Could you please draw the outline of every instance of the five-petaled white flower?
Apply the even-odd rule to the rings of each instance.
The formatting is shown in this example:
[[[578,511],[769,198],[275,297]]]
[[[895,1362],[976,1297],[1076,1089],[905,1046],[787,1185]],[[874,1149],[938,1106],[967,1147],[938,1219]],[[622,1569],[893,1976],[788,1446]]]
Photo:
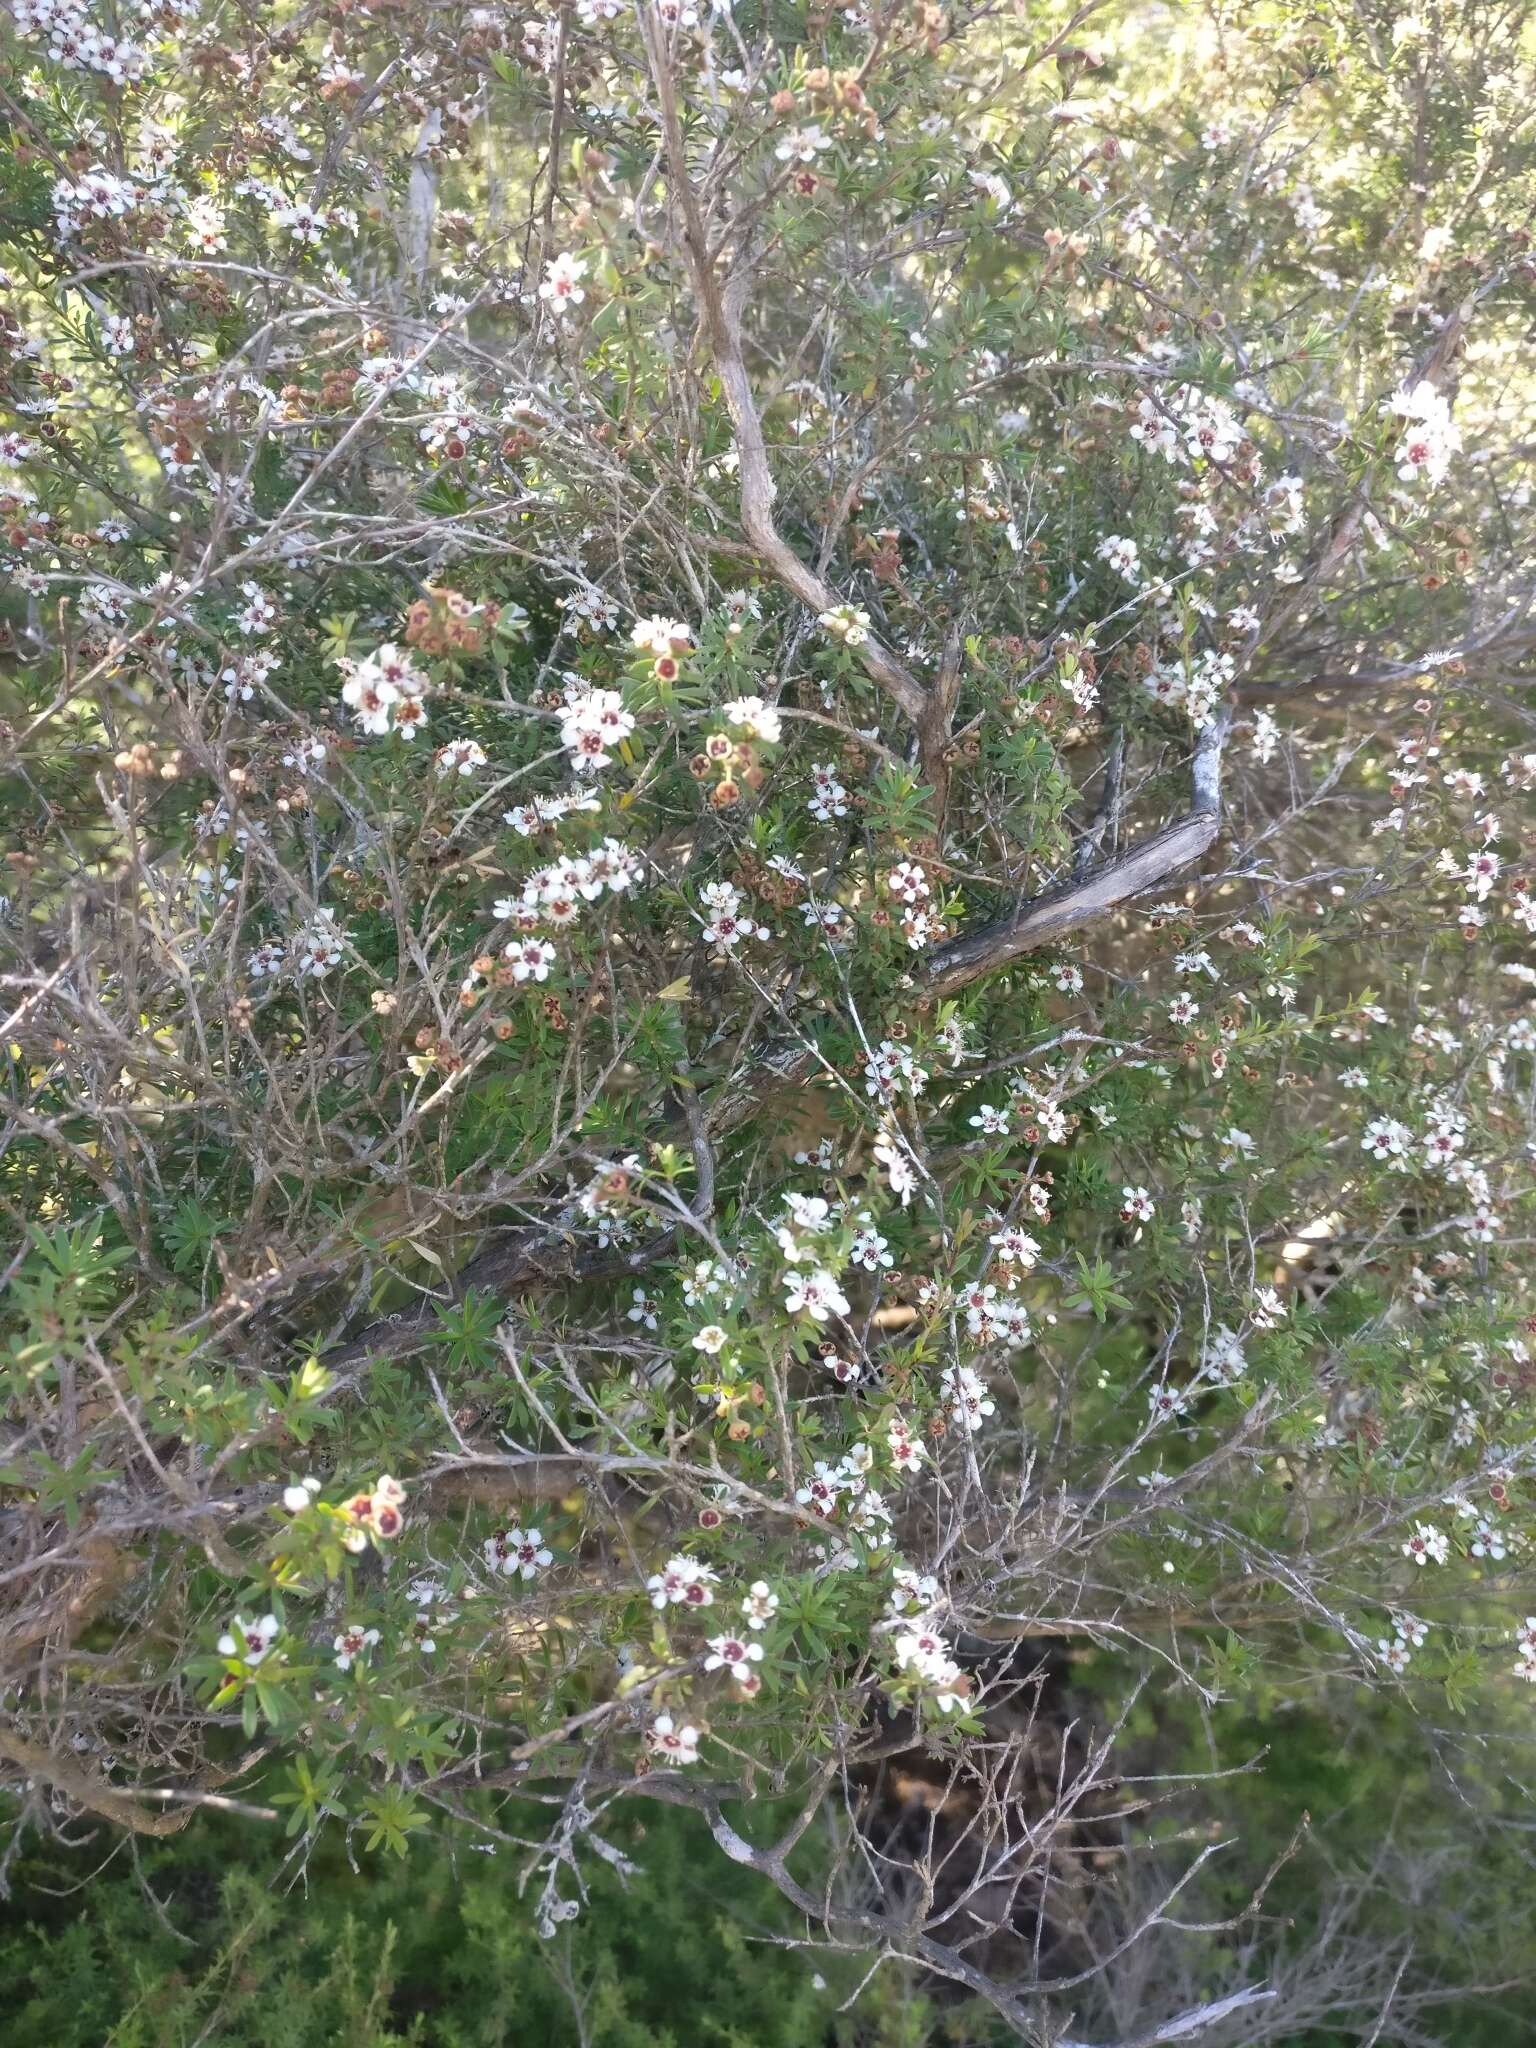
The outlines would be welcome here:
[[[507,1576],[519,1575],[526,1581],[534,1578],[538,1572],[553,1562],[552,1553],[542,1545],[541,1531],[537,1528],[527,1529],[497,1530],[482,1546],[486,1561],[493,1569]]]
[[[761,1661],[764,1655],[763,1646],[759,1643],[723,1634],[709,1640],[709,1654],[704,1661],[704,1670],[709,1671],[724,1668],[737,1680],[746,1680],[752,1676],[752,1663]]]
[[[260,1665],[267,1655],[275,1638],[279,1634],[281,1625],[275,1615],[269,1613],[255,1620],[248,1620],[238,1614],[234,1617],[230,1630],[220,1637],[217,1646],[220,1654],[227,1657],[239,1656],[246,1665],[254,1667]]]

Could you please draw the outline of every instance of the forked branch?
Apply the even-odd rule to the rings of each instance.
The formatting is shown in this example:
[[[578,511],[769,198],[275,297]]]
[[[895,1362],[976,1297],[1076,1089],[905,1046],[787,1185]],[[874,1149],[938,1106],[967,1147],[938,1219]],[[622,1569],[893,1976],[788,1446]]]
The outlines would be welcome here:
[[[796,597],[818,614],[835,608],[844,600],[783,539],[772,516],[776,492],[762,427],[743,354],[742,313],[753,275],[747,249],[739,245],[724,283],[717,275],[706,226],[688,164],[665,31],[655,11],[640,11],[660,109],[668,178],[682,214],[683,244],[702,327],[714,359],[735,434],[739,464],[742,528],[765,568]],[[915,725],[924,726],[929,692],[873,634],[855,649],[866,671]]]

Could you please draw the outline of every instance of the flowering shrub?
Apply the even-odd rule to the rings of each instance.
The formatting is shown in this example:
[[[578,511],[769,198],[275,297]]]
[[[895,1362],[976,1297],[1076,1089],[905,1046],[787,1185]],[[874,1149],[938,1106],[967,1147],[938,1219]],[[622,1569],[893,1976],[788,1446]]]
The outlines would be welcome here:
[[[1157,1850],[1147,1884],[1101,1879],[1096,1938],[1044,1934],[1044,1893],[1109,1827],[1122,1719],[1142,1683],[1202,1699],[1388,1686],[1524,1731],[1536,1656],[1521,1594],[1536,1501],[1529,1174],[1536,1081],[1530,844],[1530,82],[1488,8],[975,11],[590,1],[554,8],[252,10],[12,0],[0,486],[6,578],[6,1128],[5,1759],[23,1831],[101,1820],[163,1833],[232,1798],[310,1847],[327,1829],[397,1853],[444,1812],[495,1833],[498,1793],[548,1802],[539,1921],[576,1907],[613,1798],[670,1800],[841,1948],[903,1954],[1023,2024],[1115,2002],[1211,1851]],[[916,1747],[974,1804],[962,1880],[909,1843],[882,1889],[856,1811],[883,1759]],[[1043,1640],[1115,1653],[1120,1690],[1042,1808],[1020,1789]],[[1183,2025],[1279,2039],[1290,2022],[1234,1940]],[[807,1890],[795,1857],[812,1822],[839,1830],[841,1880]],[[800,1815],[771,1843],[733,1806],[767,1784]]]

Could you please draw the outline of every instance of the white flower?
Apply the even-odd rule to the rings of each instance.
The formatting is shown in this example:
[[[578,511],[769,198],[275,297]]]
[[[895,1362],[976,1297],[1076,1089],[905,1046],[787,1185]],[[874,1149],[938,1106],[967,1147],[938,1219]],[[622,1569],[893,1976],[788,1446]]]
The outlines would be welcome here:
[[[1008,1132],[1010,1123],[1008,1107],[983,1104],[979,1107],[978,1112],[969,1118],[970,1125],[985,1135],[1002,1135]]]
[[[293,1482],[284,1489],[282,1495],[282,1505],[289,1513],[298,1514],[308,1508],[321,1490],[321,1481],[312,1477],[306,1477],[301,1481]]]
[[[516,1529],[496,1531],[482,1546],[487,1565],[508,1577],[517,1575],[527,1582],[553,1562],[552,1553],[542,1545],[541,1531],[537,1528],[526,1530]]]
[[[356,1624],[351,1624],[334,1639],[335,1662],[338,1669],[345,1671],[349,1670],[353,1662],[367,1649],[377,1644],[381,1637],[377,1629],[364,1629]]]
[[[898,1421],[893,1421],[888,1430],[889,1453],[893,1467],[899,1472],[912,1473],[918,1471],[927,1456],[926,1448],[921,1441],[912,1436],[906,1426]]]
[[[949,1665],[950,1647],[943,1635],[931,1628],[924,1626],[897,1634],[893,1645],[895,1660],[899,1669],[923,1677],[930,1677]]]
[[[813,1254],[800,1240],[825,1235],[832,1226],[830,1205],[824,1198],[791,1192],[785,1196],[787,1213],[776,1229],[776,1238],[782,1252],[791,1263],[797,1263]]]
[[[1177,1388],[1163,1382],[1149,1390],[1149,1427],[1153,1427],[1162,1422],[1176,1417],[1184,1412],[1187,1406],[1187,1396]]]
[[[1041,1250],[1040,1242],[1017,1225],[1006,1225],[991,1236],[990,1241],[1002,1263],[1017,1266],[1023,1271],[1032,1270],[1038,1260]]]
[[[409,654],[392,643],[384,643],[369,657],[352,662],[341,694],[364,732],[377,737],[394,729],[407,738],[424,717],[422,701],[428,686],[426,678],[417,670]]]
[[[1134,539],[1121,536],[1107,536],[1099,542],[1096,552],[1115,572],[1134,584],[1140,576],[1139,549]]]
[[[641,1324],[646,1328],[654,1331],[658,1326],[655,1301],[640,1285],[632,1289],[632,1305],[626,1312],[627,1319]]]
[[[701,1736],[698,1727],[685,1723],[678,1724],[670,1713],[656,1716],[648,1735],[648,1743],[651,1750],[669,1764],[677,1766],[689,1765],[698,1761],[698,1747]]]
[[[246,1665],[256,1667],[265,1659],[281,1625],[274,1614],[269,1613],[255,1620],[248,1620],[238,1614],[234,1617],[229,1631],[220,1637],[217,1646],[220,1654],[227,1657],[240,1655]]]
[[[705,1672],[725,1668],[733,1678],[744,1681],[752,1677],[751,1665],[762,1660],[764,1653],[762,1644],[754,1641],[747,1641],[728,1635],[722,1635],[709,1639],[709,1655],[704,1659]]]
[[[832,764],[816,763],[812,769],[814,792],[807,805],[812,816],[822,823],[847,815],[847,790],[839,782]]]
[[[960,1364],[946,1376],[951,1412],[969,1434],[975,1434],[980,1430],[983,1420],[995,1414],[995,1405],[981,1376],[972,1368]]]
[[[882,1268],[890,1269],[894,1264],[894,1258],[889,1249],[888,1240],[872,1227],[865,1226],[856,1234],[850,1249],[850,1258],[853,1263],[872,1273]]]
[[[562,316],[583,303],[586,296],[580,281],[586,276],[587,266],[584,260],[567,252],[562,252],[546,263],[544,276],[537,289],[540,299],[552,305]]]
[[[775,154],[778,160],[783,162],[812,163],[818,154],[831,146],[831,140],[817,123],[789,131],[776,146]]]
[[[941,1713],[949,1713],[968,1702],[970,1695],[970,1683],[954,1660],[946,1660],[926,1675],[933,1690],[933,1703]]]
[[[274,941],[265,941],[252,950],[248,957],[247,968],[253,979],[272,978],[281,973],[287,957],[285,947]]]
[[[692,632],[686,623],[658,614],[639,619],[631,631],[631,642],[637,648],[658,658],[681,653],[692,644]]]
[[[1392,1118],[1378,1116],[1368,1124],[1362,1138],[1362,1148],[1378,1161],[1405,1160],[1414,1142],[1413,1133],[1406,1125]]]
[[[554,945],[534,938],[509,943],[503,950],[503,958],[508,961],[515,982],[521,984],[532,980],[539,983],[546,981],[557,956]]]
[[[805,1272],[797,1268],[785,1276],[786,1310],[790,1315],[808,1314],[816,1321],[825,1322],[831,1314],[846,1315],[850,1306],[833,1275],[824,1268],[818,1268]]]
[[[741,1611],[751,1629],[758,1632],[767,1626],[780,1604],[780,1596],[770,1589],[766,1581],[758,1580],[753,1582],[741,1603]]]
[[[344,937],[331,912],[323,909],[316,913],[290,942],[289,957],[294,972],[301,978],[321,979],[344,958]]]
[[[887,1600],[887,1612],[895,1618],[914,1613],[926,1620],[941,1604],[942,1592],[939,1583],[934,1577],[920,1574],[905,1565],[897,1564],[892,1569],[893,1588]]]
[[[1206,1348],[1203,1363],[1204,1370],[1221,1384],[1229,1386],[1241,1378],[1247,1366],[1246,1356],[1236,1333],[1226,1326],[1219,1326],[1212,1334]]]
[[[1398,478],[1407,483],[1423,477],[1432,487],[1442,482],[1448,471],[1451,457],[1462,443],[1445,396],[1425,379],[1395,394],[1383,409],[1405,422],[1396,452]]]
[[[293,204],[282,204],[273,208],[271,217],[274,223],[302,245],[314,245],[320,241],[330,224],[329,216],[322,210],[298,202]]]
[[[796,1491],[795,1499],[798,1504],[806,1506],[825,1519],[831,1519],[835,1515],[840,1496],[852,1484],[852,1476],[846,1473],[840,1465],[834,1466],[823,1460],[816,1460],[811,1477]]]

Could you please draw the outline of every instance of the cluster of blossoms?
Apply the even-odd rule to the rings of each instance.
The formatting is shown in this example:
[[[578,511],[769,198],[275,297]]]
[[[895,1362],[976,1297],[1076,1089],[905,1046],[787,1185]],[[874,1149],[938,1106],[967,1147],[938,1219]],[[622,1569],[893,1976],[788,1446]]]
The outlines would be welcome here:
[[[289,944],[289,966],[298,978],[320,979],[340,963],[344,955],[344,938],[332,912],[322,909],[312,917]]]
[[[1141,575],[1139,547],[1134,539],[1124,536],[1113,535],[1102,537],[1095,552],[1117,575],[1134,584],[1139,582]]]
[[[631,633],[631,644],[641,653],[650,657],[654,674],[664,682],[672,682],[678,679],[682,659],[692,646],[693,635],[686,623],[659,614],[638,620]]]
[[[892,1466],[899,1473],[910,1475],[920,1470],[928,1455],[926,1447],[912,1432],[910,1425],[899,1414],[888,1422],[887,1439]]]
[[[1361,1145],[1371,1158],[1399,1172],[1419,1170],[1440,1175],[1448,1182],[1461,1187],[1473,1206],[1460,1225],[1474,1242],[1491,1243],[1499,1233],[1499,1222],[1488,1171],[1464,1155],[1469,1125],[1467,1114],[1455,1100],[1433,1096],[1426,1109],[1424,1130],[1418,1133],[1400,1119],[1384,1115],[1370,1118],[1363,1131]]]
[[[1461,445],[1459,429],[1455,425],[1447,398],[1430,382],[1423,380],[1396,393],[1385,405],[1389,415],[1403,422],[1402,434],[1396,450],[1397,473],[1402,482],[1415,482],[1422,476],[1432,487],[1441,484],[1448,472],[1451,459]]]
[[[915,1099],[922,1095],[930,1077],[928,1071],[919,1065],[909,1047],[902,1043],[887,1039],[881,1041],[865,1059],[865,1088],[868,1095],[883,1103],[895,1101],[903,1092]]]
[[[65,240],[78,238],[90,224],[119,219],[134,211],[142,202],[143,194],[131,178],[119,176],[97,166],[77,179],[59,178],[53,188],[52,200],[57,232]]]
[[[46,44],[45,57],[65,70],[95,71],[116,86],[141,80],[149,71],[149,60],[141,47],[92,20],[90,9],[79,0],[15,0],[11,12],[17,35]],[[168,8],[155,8],[139,0],[135,4],[116,10],[119,21],[138,13],[147,25],[153,23],[157,14],[190,21],[198,11],[198,0],[171,0]]]
[[[983,1346],[997,1344],[1009,1348],[1018,1348],[1032,1342],[1032,1328],[1027,1309],[1007,1292],[999,1293],[997,1285],[987,1282],[975,1282],[963,1289],[958,1296],[957,1305],[964,1315],[967,1334]]]
[[[1422,1646],[1427,1639],[1428,1625],[1412,1615],[1395,1611],[1390,1617],[1393,1635],[1377,1639],[1377,1650],[1384,1665],[1396,1675],[1404,1675],[1410,1663],[1412,1651]]]
[[[719,1578],[713,1568],[683,1554],[672,1556],[662,1571],[647,1578],[647,1590],[653,1607],[661,1611],[670,1604],[703,1607],[712,1606],[714,1596],[712,1588]]]
[[[833,820],[847,815],[848,791],[840,782],[834,767],[831,763],[815,763],[812,768],[812,794],[807,803],[810,814],[820,823],[829,823]]]
[[[731,954],[743,942],[754,938],[765,939],[771,936],[769,928],[742,912],[744,897],[739,889],[726,881],[711,881],[701,891],[706,917],[702,936],[718,953]]]
[[[834,1230],[834,1222],[829,1205],[823,1198],[790,1193],[785,1199],[786,1212],[776,1229],[776,1239],[790,1270],[783,1276],[788,1315],[808,1315],[818,1322],[825,1322],[832,1315],[848,1315],[850,1306],[826,1260],[826,1248],[818,1242]]]
[[[974,1368],[958,1363],[946,1372],[944,1382],[951,1415],[967,1434],[975,1434],[997,1410],[985,1382]],[[981,1326],[1007,1343],[1021,1344],[1029,1342],[1030,1329],[1027,1316],[1005,1300],[987,1304],[987,1320]],[[1014,1319],[1011,1323],[1003,1318],[1008,1311]]]
[[[1445,1533],[1432,1524],[1418,1520],[1413,1532],[1401,1546],[1402,1554],[1419,1567],[1431,1562],[1443,1566],[1449,1558],[1449,1542]]]
[[[947,1714],[968,1704],[971,1690],[970,1682],[954,1659],[950,1645],[926,1615],[919,1615],[895,1635],[893,1653],[898,1672],[921,1687],[925,1698],[941,1713]]]
[[[601,799],[585,790],[574,789],[563,793],[543,793],[524,804],[512,807],[503,813],[503,820],[520,838],[528,838],[554,827],[567,816],[574,814],[598,814],[602,808]]]
[[[1518,1658],[1514,1669],[1515,1675],[1536,1686],[1536,1616],[1527,1616],[1515,1633]]]
[[[1239,1381],[1247,1369],[1247,1358],[1239,1334],[1224,1325],[1216,1328],[1207,1340],[1202,1359],[1202,1374],[1222,1386],[1230,1387]]]
[[[844,603],[820,614],[818,622],[828,634],[850,648],[858,648],[870,639],[871,619],[867,612],[850,603]]]
[[[1203,460],[1218,465],[1230,463],[1242,447],[1245,437],[1241,422],[1227,402],[1212,395],[1185,388],[1164,401],[1147,395],[1138,401],[1130,438],[1173,465]]]
[[[580,773],[597,773],[611,764],[612,756],[608,750],[622,743],[635,728],[635,718],[624,706],[621,694],[613,689],[589,686],[579,677],[569,677],[566,684],[565,703],[561,713],[561,745],[570,752],[573,767]]]
[[[1208,648],[1198,653],[1190,665],[1180,660],[1157,663],[1143,678],[1143,688],[1158,701],[1173,709],[1182,709],[1197,730],[1202,730],[1210,723],[1226,694],[1235,672],[1235,657],[1228,651]]]
[[[744,1636],[727,1631],[708,1639],[703,1665],[705,1672],[726,1671],[742,1695],[750,1698],[761,1689],[762,1680],[755,1667],[763,1661],[764,1646],[753,1638],[769,1625],[781,1601],[765,1580],[754,1581],[739,1605],[749,1633]],[[670,1559],[664,1570],[646,1581],[652,1605],[661,1610],[669,1605],[708,1606],[713,1603],[714,1570],[681,1554]],[[652,1720],[646,1736],[648,1750],[660,1760],[677,1767],[696,1763],[703,1730],[669,1713],[661,1713]]]
[[[782,724],[780,711],[766,704],[760,696],[752,695],[729,701],[721,707],[721,714],[727,725],[743,733],[749,738],[768,744],[778,744],[782,738]]]
[[[357,1493],[344,1503],[341,1512],[347,1526],[343,1539],[346,1548],[353,1553],[362,1553],[371,1541],[389,1541],[398,1536],[404,1526],[402,1507],[406,1497],[405,1488],[388,1474],[380,1476],[370,1491]]]
[[[796,1504],[807,1508],[822,1521],[831,1522],[837,1518],[845,1503],[849,1503],[845,1521],[872,1549],[879,1550],[888,1545],[892,1514],[883,1496],[867,1481],[875,1456],[867,1444],[857,1444],[838,1462],[815,1461],[811,1474],[795,1492]],[[837,1561],[847,1566],[857,1561],[851,1552]]]
[[[430,686],[425,676],[417,669],[409,653],[393,643],[385,643],[363,659],[343,658],[340,664],[346,677],[341,694],[364,734],[380,736],[393,732],[408,740],[426,724],[426,699]]]
[[[610,836],[589,854],[567,855],[533,872],[524,882],[521,896],[495,899],[492,914],[526,931],[545,926],[563,929],[577,922],[584,905],[596,902],[605,893],[622,894],[638,884],[644,872],[638,855]]]
[[[947,927],[934,912],[931,903],[932,892],[926,871],[920,864],[903,860],[884,877],[884,886],[898,907],[902,931],[907,945],[912,951],[920,951],[947,935]]]
[[[515,927],[517,935],[503,945],[499,971],[491,955],[478,956],[461,986],[461,999],[472,1002],[482,979],[494,974],[517,985],[547,980],[557,958],[554,945],[538,934],[544,929],[564,930],[576,923],[586,905],[596,902],[606,891],[620,896],[641,881],[643,871],[639,858],[619,841],[610,836],[588,855],[568,855],[535,871],[525,880],[521,896],[497,898],[492,907],[494,917]]]
[[[275,941],[265,941],[255,947],[248,957],[247,968],[252,978],[274,980],[286,972],[299,980],[323,978],[345,958],[345,936],[331,911],[321,908],[285,944]]]

